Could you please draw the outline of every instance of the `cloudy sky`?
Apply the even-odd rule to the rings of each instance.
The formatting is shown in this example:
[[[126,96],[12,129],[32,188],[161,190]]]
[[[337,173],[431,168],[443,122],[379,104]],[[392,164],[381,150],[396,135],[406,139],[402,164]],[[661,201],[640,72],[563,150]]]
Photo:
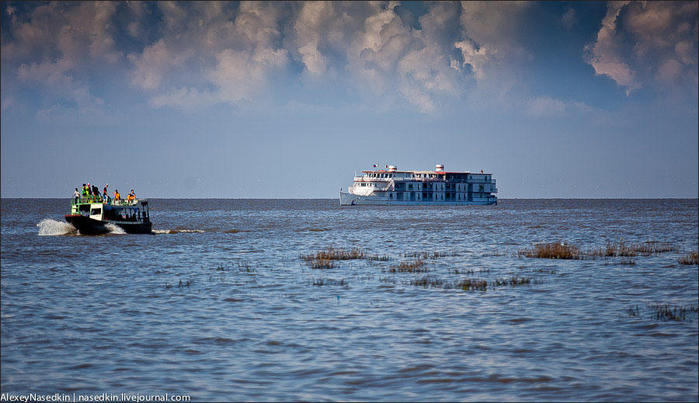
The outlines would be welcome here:
[[[141,197],[330,198],[351,184],[353,173],[377,164],[394,164],[403,169],[428,169],[441,162],[449,169],[493,172],[502,198],[615,198],[696,197],[698,192],[697,2],[531,3],[383,2],[203,3],[90,2],[30,3],[2,2],[1,173],[2,197],[69,197],[74,187],[89,181],[126,191],[134,186]]]

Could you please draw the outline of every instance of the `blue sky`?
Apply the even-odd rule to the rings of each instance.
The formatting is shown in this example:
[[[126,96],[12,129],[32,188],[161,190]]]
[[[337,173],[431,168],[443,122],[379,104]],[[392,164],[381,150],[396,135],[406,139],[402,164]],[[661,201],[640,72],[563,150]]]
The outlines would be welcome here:
[[[88,181],[126,192],[133,187],[140,197],[284,198],[331,198],[352,182],[352,174],[375,164],[395,164],[402,169],[428,169],[441,162],[448,169],[493,172],[502,198],[619,198],[698,197],[697,10],[696,2],[391,3],[257,3],[112,2],[2,3],[1,197],[70,197],[73,188]]]

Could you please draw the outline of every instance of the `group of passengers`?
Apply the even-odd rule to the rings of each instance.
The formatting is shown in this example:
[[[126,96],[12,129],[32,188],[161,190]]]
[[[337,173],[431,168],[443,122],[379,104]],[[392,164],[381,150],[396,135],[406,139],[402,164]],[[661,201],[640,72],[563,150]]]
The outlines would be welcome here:
[[[84,202],[92,202],[112,204],[124,204],[124,202],[131,204],[135,202],[135,193],[133,188],[127,197],[126,201],[122,200],[117,188],[115,191],[113,198],[109,197],[107,190],[108,184],[104,186],[101,196],[97,186],[88,183],[82,185],[82,189],[81,193],[76,187],[74,193],[74,203]]]

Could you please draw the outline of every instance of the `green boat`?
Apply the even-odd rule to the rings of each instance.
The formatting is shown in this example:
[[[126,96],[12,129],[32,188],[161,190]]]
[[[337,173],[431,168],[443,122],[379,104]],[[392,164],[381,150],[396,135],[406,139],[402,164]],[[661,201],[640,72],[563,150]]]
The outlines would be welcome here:
[[[99,197],[81,197],[72,200],[70,213],[65,215],[66,221],[75,227],[83,235],[96,235],[110,232],[109,224],[115,225],[123,229],[126,233],[137,234],[152,234],[152,225],[149,215],[149,206],[147,200],[130,200],[106,201]]]

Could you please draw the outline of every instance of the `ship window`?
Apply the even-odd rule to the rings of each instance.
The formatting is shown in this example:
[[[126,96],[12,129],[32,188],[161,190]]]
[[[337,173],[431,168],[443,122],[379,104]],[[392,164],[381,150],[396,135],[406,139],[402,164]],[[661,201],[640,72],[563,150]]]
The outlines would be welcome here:
[[[99,208],[95,209],[92,209],[91,214],[92,215],[101,215],[101,209]]]

